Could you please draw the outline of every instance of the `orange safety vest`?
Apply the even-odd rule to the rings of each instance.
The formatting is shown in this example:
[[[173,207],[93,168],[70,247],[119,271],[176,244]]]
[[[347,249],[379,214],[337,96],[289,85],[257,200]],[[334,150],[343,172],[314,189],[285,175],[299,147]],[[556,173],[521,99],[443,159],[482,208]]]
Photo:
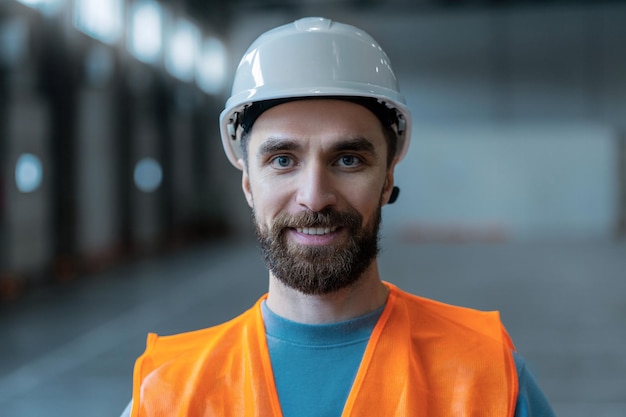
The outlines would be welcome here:
[[[518,388],[517,374],[511,351],[513,346],[496,312],[488,313],[444,304],[408,294],[385,282],[390,291],[386,306],[371,335],[342,415],[346,416],[514,417]],[[229,322],[207,329],[171,336],[159,337],[155,334],[149,334],[145,353],[135,362],[132,417],[228,417],[282,417],[272,372],[260,304],[265,295],[251,309]]]

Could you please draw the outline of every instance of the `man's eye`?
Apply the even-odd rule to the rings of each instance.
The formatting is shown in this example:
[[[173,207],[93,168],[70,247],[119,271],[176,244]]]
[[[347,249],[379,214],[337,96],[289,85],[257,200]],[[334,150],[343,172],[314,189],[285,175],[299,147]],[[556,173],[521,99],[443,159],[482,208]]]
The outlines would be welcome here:
[[[291,166],[292,164],[292,160],[289,156],[281,155],[272,159],[270,163],[275,168],[287,168]]]
[[[338,164],[342,166],[348,167],[352,167],[357,166],[361,162],[359,158],[353,155],[345,155],[340,158],[339,159]]]

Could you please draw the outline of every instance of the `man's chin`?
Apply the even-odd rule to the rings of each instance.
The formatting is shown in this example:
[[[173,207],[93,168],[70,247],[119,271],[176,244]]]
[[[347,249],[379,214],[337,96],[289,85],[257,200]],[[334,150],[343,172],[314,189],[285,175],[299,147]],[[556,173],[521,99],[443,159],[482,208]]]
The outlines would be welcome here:
[[[289,241],[286,244],[289,255],[300,259],[304,262],[313,263],[317,263],[327,261],[334,255],[341,251],[344,251],[348,249],[348,245],[342,242],[328,245],[305,244],[297,242]]]

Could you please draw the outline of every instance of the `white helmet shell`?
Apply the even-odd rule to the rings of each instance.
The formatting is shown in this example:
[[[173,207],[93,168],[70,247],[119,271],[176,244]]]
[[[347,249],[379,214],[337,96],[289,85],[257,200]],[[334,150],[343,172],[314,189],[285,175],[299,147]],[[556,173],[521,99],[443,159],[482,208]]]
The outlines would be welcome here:
[[[220,116],[220,128],[223,145],[230,162],[237,168],[242,169],[238,161],[242,157],[240,142],[241,130],[239,118],[243,110],[253,103],[273,99],[334,96],[375,98],[397,112],[398,122],[394,127],[398,137],[396,159],[402,159],[406,153],[410,139],[411,117],[404,98],[399,91],[398,83],[387,55],[373,38],[358,28],[324,18],[310,17],[271,30],[263,34],[252,43],[238,65],[234,79],[231,97],[227,101],[225,107]]]

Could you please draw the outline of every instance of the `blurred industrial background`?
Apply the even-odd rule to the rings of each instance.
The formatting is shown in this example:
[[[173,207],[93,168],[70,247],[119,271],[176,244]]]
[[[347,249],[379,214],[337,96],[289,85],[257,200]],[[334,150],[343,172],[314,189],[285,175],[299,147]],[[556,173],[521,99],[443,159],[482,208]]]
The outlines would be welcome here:
[[[414,117],[413,143],[395,178],[402,191],[398,203],[384,209],[382,269],[384,278],[414,293],[476,308],[499,310],[520,351],[527,357],[559,416],[626,416],[626,188],[626,3],[618,1],[438,0],[0,0],[0,416],[116,416],[130,399],[132,361],[142,350],[146,332],[172,333],[215,324],[243,311],[265,291],[266,273],[252,239],[250,213],[240,190],[240,177],[223,156],[217,123],[236,65],[250,42],[265,30],[307,15],[324,16],[366,29],[388,53]]]

